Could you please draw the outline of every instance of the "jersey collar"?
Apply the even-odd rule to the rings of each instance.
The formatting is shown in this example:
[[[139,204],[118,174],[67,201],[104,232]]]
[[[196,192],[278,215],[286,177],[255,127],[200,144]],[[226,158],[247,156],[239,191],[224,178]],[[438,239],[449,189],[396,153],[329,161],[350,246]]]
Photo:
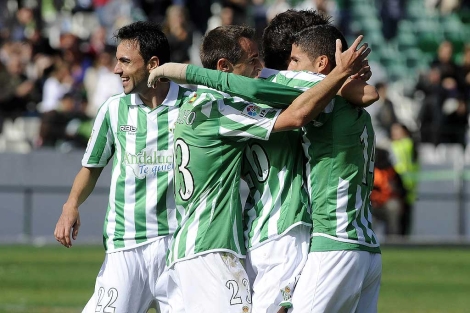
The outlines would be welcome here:
[[[264,78],[264,79],[277,74],[280,71],[273,69],[267,68],[263,68],[260,73],[258,77],[259,78]]]
[[[171,81],[170,82],[170,87],[167,95],[165,99],[162,103],[161,105],[171,107],[176,105],[177,98],[178,96],[179,86],[175,83]],[[130,97],[130,105],[144,106],[146,107],[141,99],[138,94],[131,94]]]

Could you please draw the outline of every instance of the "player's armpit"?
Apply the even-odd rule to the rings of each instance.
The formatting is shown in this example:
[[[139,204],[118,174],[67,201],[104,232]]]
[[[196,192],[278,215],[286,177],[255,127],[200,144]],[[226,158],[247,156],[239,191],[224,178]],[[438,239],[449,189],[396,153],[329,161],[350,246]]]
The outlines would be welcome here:
[[[361,107],[365,107],[369,106],[375,102],[379,99],[379,95],[375,87],[368,84],[364,81],[360,79],[348,79],[343,85],[339,91],[338,95],[344,98],[354,105]]]

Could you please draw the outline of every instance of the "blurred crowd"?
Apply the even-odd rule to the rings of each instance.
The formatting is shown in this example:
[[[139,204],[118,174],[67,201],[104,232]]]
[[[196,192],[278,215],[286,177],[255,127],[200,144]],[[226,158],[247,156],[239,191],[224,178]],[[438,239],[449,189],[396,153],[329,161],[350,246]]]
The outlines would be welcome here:
[[[113,31],[135,20],[151,20],[160,23],[170,43],[172,61],[199,64],[199,43],[206,31],[221,25],[241,24],[254,26],[258,39],[271,18],[289,8],[318,10],[332,16],[334,24],[348,37],[355,35],[351,30],[351,0],[201,0],[195,1],[171,0],[0,0],[0,110],[0,137],[6,125],[12,125],[17,118],[33,117],[39,120],[38,133],[28,144],[34,149],[45,147],[85,147],[91,130],[92,120],[101,104],[111,95],[122,92],[121,80],[113,73],[116,44],[113,38]],[[372,117],[377,136],[376,187],[373,194],[374,214],[378,220],[385,220],[386,234],[409,234],[412,207],[416,197],[416,175],[418,168],[417,143],[456,143],[465,148],[467,143],[470,90],[470,45],[466,45],[461,60],[455,58],[452,42],[442,41],[428,70],[418,75],[410,97],[420,104],[414,129],[410,131],[396,111],[397,105],[389,95],[390,82],[384,79],[374,81],[381,99],[368,109]],[[382,34],[387,41],[395,36],[398,24],[405,15],[407,0],[375,0],[377,12],[383,22]],[[469,0],[449,0],[443,1],[423,0],[427,9],[444,15],[457,10],[469,10]]]

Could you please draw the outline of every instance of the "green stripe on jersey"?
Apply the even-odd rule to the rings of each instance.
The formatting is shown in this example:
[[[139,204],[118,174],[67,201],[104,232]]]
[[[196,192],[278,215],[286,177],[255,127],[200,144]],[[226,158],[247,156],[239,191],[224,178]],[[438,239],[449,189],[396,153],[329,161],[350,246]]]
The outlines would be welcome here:
[[[104,245],[107,252],[132,248],[161,236],[171,235],[177,227],[177,214],[173,197],[173,152],[172,145],[173,139],[172,126],[176,121],[181,103],[190,99],[193,92],[170,82],[170,90],[163,104],[152,110],[145,106],[136,94],[127,95],[121,94],[110,98],[100,109],[95,120],[92,134],[81,164],[86,167],[104,167],[114,155],[111,178],[109,202],[104,224],[103,235]]]

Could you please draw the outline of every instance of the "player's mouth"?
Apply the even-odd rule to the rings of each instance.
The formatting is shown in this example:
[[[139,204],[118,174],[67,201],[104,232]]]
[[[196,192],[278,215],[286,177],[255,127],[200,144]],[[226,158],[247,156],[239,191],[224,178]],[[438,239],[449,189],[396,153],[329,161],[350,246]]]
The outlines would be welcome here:
[[[128,78],[121,77],[122,85],[125,86],[129,84],[130,79]]]

